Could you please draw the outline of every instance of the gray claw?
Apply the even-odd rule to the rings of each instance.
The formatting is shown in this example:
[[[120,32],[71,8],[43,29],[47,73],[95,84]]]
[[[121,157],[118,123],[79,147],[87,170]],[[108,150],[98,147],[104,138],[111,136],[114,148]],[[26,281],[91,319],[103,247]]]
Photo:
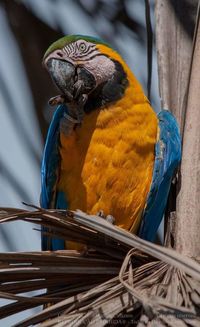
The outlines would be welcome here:
[[[64,103],[65,101],[65,96],[61,95],[56,95],[58,96],[55,96],[49,99],[48,104],[49,102],[49,105],[53,106]]]
[[[115,218],[111,215],[107,215],[106,217],[106,221],[107,221],[112,224],[114,225],[115,223]]]
[[[105,218],[105,216],[103,210],[99,210],[96,215],[100,217]]]
[[[58,95],[51,98],[50,98],[49,102],[48,100],[49,105],[53,106],[65,103],[69,103],[72,102],[73,98],[73,96],[68,92],[67,91],[65,95]]]

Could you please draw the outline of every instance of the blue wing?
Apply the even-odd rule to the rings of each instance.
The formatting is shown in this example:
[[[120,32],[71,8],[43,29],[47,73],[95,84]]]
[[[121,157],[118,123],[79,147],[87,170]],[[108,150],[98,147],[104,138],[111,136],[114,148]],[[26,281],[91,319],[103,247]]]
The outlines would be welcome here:
[[[181,159],[181,142],[179,130],[177,123],[174,117],[170,112],[166,110],[162,110],[158,115],[160,132],[159,133],[159,138],[156,144],[155,151],[155,161],[153,173],[153,178],[150,191],[147,200],[139,233],[139,236],[144,239],[151,241],[155,240],[157,230],[159,226],[163,216],[167,202],[168,196],[173,175],[175,170],[179,163]]]
[[[42,208],[47,208],[67,209],[67,203],[64,194],[56,191],[56,185],[59,175],[60,160],[59,147],[59,128],[60,120],[63,116],[67,109],[65,105],[60,105],[55,112],[48,131],[46,142],[44,150],[42,163],[41,174],[41,196],[40,200]],[[64,241],[61,239],[52,239],[47,236],[42,235],[42,250],[50,250],[64,249]],[[47,231],[45,228],[42,230]]]

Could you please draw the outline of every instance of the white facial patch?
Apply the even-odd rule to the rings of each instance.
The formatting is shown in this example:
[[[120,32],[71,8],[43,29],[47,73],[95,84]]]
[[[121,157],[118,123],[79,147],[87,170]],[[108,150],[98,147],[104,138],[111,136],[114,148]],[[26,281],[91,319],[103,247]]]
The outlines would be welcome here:
[[[115,71],[115,65],[113,61],[107,57],[103,55],[99,55],[91,59],[84,63],[83,67],[87,69],[94,77],[96,81],[97,86],[98,85],[102,83],[107,81],[108,79],[112,77]]]
[[[96,81],[96,87],[100,84],[105,82],[114,76],[115,69],[115,65],[113,61],[109,58],[101,53],[94,43],[84,40],[80,39],[80,40],[67,44],[62,50],[56,50],[46,58],[46,62],[51,58],[65,60],[71,63],[76,66],[82,67],[92,74]]]

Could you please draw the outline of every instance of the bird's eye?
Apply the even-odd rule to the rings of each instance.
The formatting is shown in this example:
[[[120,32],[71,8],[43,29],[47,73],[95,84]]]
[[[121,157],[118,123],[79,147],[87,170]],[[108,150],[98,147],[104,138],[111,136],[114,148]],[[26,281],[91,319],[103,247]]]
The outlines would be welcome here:
[[[86,50],[86,46],[85,43],[81,43],[79,47],[79,50],[82,52]]]

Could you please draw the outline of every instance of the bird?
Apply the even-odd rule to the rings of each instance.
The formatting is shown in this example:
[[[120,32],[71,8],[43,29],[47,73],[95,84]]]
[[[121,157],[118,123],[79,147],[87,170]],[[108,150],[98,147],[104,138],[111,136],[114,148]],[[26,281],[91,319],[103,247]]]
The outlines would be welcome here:
[[[53,82],[59,91],[59,95],[55,96],[49,100],[49,104],[57,107],[54,113],[47,135],[43,156],[41,172],[41,207],[47,209],[59,209],[80,210],[92,215],[98,215],[105,218],[111,217],[114,224],[133,233],[146,240],[153,242],[164,213],[172,180],[181,158],[181,142],[178,124],[174,116],[167,110],[161,110],[158,114],[154,111],[139,82],[123,58],[111,45],[99,38],[85,35],[67,35],[56,41],[48,48],[43,58],[43,65],[48,72]],[[42,249],[54,251],[67,248],[65,242],[61,239],[47,237],[44,232],[42,238]]]

